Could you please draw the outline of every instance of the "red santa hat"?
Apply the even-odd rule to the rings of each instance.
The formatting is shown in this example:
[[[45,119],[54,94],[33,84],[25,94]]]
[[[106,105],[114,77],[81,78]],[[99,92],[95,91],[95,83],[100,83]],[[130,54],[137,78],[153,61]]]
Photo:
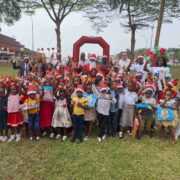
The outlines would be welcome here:
[[[117,63],[114,67],[119,69],[119,65]]]
[[[145,85],[144,89],[144,93],[147,91],[151,91],[153,93],[155,91],[155,87],[152,85],[148,83],[148,84]]]
[[[102,84],[99,86],[100,92],[105,91],[109,90],[108,89],[108,86],[106,84]]]
[[[115,87],[118,89],[120,88],[124,88],[123,87],[122,83],[116,83]]]
[[[96,55],[95,54],[91,54],[90,56],[90,60],[92,60],[96,61],[97,59]]]
[[[107,55],[103,55],[102,59],[103,58],[107,58]]]
[[[76,89],[75,88],[75,92],[81,91],[80,92],[84,93],[84,86],[82,85],[78,85]]]
[[[96,75],[97,76],[101,76],[103,79],[104,75],[103,72],[99,71],[98,72]]]
[[[142,77],[144,75],[140,72],[136,72],[135,76],[137,77],[140,76]]]
[[[144,55],[143,54],[139,54],[137,58],[137,61],[139,59],[143,59],[144,61]]]
[[[177,86],[177,85],[179,81],[179,79],[172,79],[172,80],[168,82],[168,86],[169,85],[172,87]]]
[[[29,95],[32,94],[36,94],[37,93],[34,87],[35,86],[30,85],[29,87],[28,85],[28,90],[27,94]]]

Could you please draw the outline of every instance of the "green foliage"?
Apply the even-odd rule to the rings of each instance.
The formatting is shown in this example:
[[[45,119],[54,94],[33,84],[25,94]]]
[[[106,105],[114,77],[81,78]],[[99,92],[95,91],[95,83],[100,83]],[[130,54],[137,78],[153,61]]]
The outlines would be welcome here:
[[[22,0],[0,0],[0,23],[7,23],[5,24],[11,25],[16,21],[17,21],[21,18],[21,14],[22,10],[21,7],[22,3],[21,5]]]

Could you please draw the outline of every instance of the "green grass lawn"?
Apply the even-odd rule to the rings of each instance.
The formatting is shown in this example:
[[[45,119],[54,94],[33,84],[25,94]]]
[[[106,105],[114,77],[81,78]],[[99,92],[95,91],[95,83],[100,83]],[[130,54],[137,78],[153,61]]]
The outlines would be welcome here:
[[[93,139],[81,144],[77,143],[73,144],[68,140],[66,142],[62,142],[59,140],[50,140],[46,138],[43,139],[38,142],[31,142],[28,140],[23,140],[18,143],[0,143],[0,179],[38,179],[77,180],[81,179],[102,180],[111,180],[130,179],[134,180],[147,179],[151,180],[155,179],[162,180],[180,180],[180,140],[174,145],[170,145],[167,138],[167,142],[161,142],[158,133],[154,138],[150,139],[148,137],[144,137],[139,141],[126,136],[122,141],[117,138],[108,138],[102,142],[97,142],[95,134]],[[15,73],[17,72],[4,65],[0,64],[0,74],[11,73]],[[180,78],[180,67],[178,68],[173,68],[172,72],[176,78]]]
[[[13,75],[17,75],[18,71],[13,69],[12,66],[12,64],[0,63],[0,76],[4,75],[8,75],[6,74],[13,76]]]

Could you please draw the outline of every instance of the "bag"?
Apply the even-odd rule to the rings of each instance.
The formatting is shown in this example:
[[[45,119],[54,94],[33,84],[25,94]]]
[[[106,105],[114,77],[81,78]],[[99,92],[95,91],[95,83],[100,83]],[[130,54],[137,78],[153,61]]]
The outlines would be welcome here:
[[[157,105],[157,120],[159,121],[166,120],[171,121],[175,119],[174,114],[174,110],[168,108],[164,108],[159,105]],[[173,104],[171,103],[167,103],[167,106],[173,106]]]
[[[84,96],[88,101],[88,108],[93,108],[95,106],[97,99],[97,98],[94,94],[90,94],[89,96],[89,94],[85,94]]]

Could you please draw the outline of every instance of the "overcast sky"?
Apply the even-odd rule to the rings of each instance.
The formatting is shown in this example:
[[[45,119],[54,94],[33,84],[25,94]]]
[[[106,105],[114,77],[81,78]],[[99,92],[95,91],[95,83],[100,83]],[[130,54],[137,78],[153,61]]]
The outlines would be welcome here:
[[[83,35],[90,36],[102,36],[110,45],[112,55],[116,54],[123,50],[130,48],[130,34],[125,32],[123,28],[120,25],[119,21],[115,21],[110,24],[103,32],[98,34],[92,29],[91,24],[86,18],[84,18],[82,13],[73,13],[67,17],[64,21],[62,25],[62,52],[63,56],[72,55],[72,51],[73,43],[77,40]],[[54,29],[55,27],[53,23],[48,16],[44,10],[40,10],[33,16],[34,28],[35,49],[40,48],[56,47],[56,38]],[[31,28],[32,24],[31,21],[31,17],[23,14],[21,20],[17,22],[12,26],[8,26],[1,24],[2,31],[1,33],[9,36],[14,37],[20,42],[27,47],[31,49],[32,47],[32,32]],[[180,21],[176,20],[171,24],[163,24],[160,42],[160,46],[165,48],[170,47],[180,47]],[[150,29],[148,30],[138,31],[137,33],[136,48],[150,47],[150,41],[152,33]],[[102,48],[97,45],[85,45],[81,47],[81,51],[85,51],[87,53],[95,53],[101,56],[102,52]],[[155,36],[155,30],[154,33]],[[154,37],[153,40],[154,43]]]

